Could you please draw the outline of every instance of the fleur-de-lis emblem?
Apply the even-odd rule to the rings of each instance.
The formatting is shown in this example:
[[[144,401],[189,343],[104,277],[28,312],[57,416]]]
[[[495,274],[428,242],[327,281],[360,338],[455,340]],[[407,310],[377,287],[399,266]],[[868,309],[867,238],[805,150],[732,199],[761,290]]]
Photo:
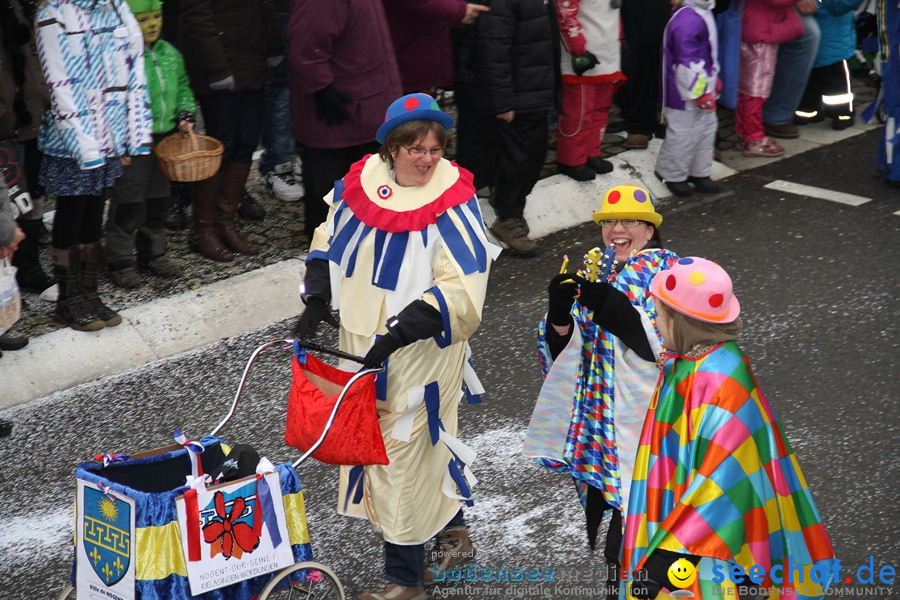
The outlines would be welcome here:
[[[94,547],[89,555],[89,557],[94,560],[92,561],[96,564],[98,563],[101,557],[97,549],[97,547]]]
[[[120,557],[116,557],[116,559],[113,565],[116,569],[117,571],[117,575],[121,573],[124,567],[120,559]]]
[[[109,563],[105,563],[103,570],[102,568],[102,572],[105,576],[108,583],[109,582],[113,574],[113,573],[109,566]]]

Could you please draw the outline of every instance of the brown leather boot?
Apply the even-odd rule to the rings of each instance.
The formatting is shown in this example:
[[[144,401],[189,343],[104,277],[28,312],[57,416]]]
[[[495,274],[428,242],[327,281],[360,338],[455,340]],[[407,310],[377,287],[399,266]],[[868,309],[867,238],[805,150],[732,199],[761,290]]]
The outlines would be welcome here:
[[[192,213],[191,230],[188,237],[189,246],[196,252],[209,259],[220,262],[229,262],[234,260],[234,256],[224,245],[215,231],[215,224],[218,208],[218,198],[220,193],[222,177],[222,169],[208,179],[192,183]]]
[[[436,542],[426,559],[424,582],[426,586],[430,586],[439,580],[443,580],[438,571],[445,572],[459,565],[473,560],[475,556],[475,549],[469,536],[469,531],[466,526],[450,527],[443,530],[436,535]]]
[[[80,247],[76,246],[68,248],[51,248],[54,261],[53,271],[59,287],[55,315],[58,320],[73,329],[80,331],[96,331],[105,327],[105,323],[90,308],[83,294],[82,285],[82,263]]]
[[[105,248],[101,242],[96,242],[92,244],[85,244],[81,246],[81,253],[83,266],[82,277],[82,287],[85,300],[91,309],[104,323],[106,327],[112,327],[121,323],[122,319],[120,315],[101,301],[98,292],[99,274],[105,267]]]
[[[240,237],[235,227],[235,217],[244,189],[250,167],[250,163],[224,163],[222,168],[223,176],[221,191],[218,200],[218,212],[215,230],[218,236],[228,248],[237,253],[248,255],[255,255],[260,252],[260,248]]]

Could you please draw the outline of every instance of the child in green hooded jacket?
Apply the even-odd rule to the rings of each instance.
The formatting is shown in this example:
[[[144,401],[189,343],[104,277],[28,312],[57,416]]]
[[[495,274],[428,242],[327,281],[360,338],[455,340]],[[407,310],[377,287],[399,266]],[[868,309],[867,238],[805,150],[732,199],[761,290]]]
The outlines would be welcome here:
[[[134,156],[113,188],[106,230],[107,262],[111,281],[121,288],[137,288],[142,282],[135,267],[139,266],[153,274],[169,277],[180,274],[181,266],[166,255],[167,237],[165,226],[166,214],[171,203],[170,182],[158,167],[154,156]],[[177,128],[186,132],[193,124],[196,105],[180,52],[168,42],[159,38],[162,26],[161,0],[126,0],[142,30],[144,41],[144,61],[149,100],[152,112],[154,145]]]

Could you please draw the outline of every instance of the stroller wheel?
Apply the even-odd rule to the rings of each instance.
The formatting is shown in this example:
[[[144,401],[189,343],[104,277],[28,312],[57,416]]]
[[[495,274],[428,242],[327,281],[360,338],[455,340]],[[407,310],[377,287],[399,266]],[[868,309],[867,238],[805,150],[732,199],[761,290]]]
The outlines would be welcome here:
[[[60,592],[58,596],[57,595],[57,600],[75,600],[76,596],[75,589],[72,585],[66,585]]]
[[[259,596],[259,600],[344,600],[345,596],[343,588],[338,578],[330,568],[320,563],[310,561],[306,561],[292,565],[279,572],[275,576],[263,589]]]

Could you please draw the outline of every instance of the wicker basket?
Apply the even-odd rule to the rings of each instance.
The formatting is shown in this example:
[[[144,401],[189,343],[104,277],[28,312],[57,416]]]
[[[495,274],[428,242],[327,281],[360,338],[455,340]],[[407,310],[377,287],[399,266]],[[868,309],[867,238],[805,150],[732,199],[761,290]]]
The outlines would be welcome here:
[[[176,132],[168,136],[158,143],[154,151],[161,170],[171,181],[180,182],[193,182],[206,179],[214,175],[218,170],[220,166],[224,149],[223,144],[218,140],[212,137],[195,134],[191,128],[187,133]]]

